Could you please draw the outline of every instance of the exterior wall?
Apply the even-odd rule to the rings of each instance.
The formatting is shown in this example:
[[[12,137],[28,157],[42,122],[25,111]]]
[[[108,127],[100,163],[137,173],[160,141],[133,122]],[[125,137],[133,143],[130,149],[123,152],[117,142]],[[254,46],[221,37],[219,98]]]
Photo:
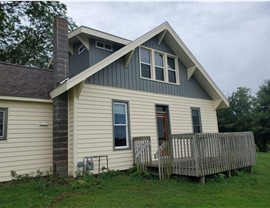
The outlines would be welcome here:
[[[130,120],[130,126],[131,138],[137,136],[151,136],[153,155],[157,150],[157,136],[155,110],[155,105],[158,104],[168,105],[171,129],[171,133],[192,133],[192,128],[191,107],[196,107],[200,108],[202,125],[203,132],[218,132],[216,113],[213,106],[213,101],[209,100],[189,98],[177,96],[163,95],[132,90],[85,84],[79,99],[78,100],[76,106],[77,115],[76,116],[77,121],[75,123],[77,135],[76,136],[76,152],[75,163],[82,161],[84,156],[105,155],[109,155],[109,169],[126,169],[132,166],[133,162],[133,157],[132,148],[128,150],[113,150],[112,107],[112,100],[121,100],[129,102]]]
[[[210,96],[207,93],[203,88],[192,76],[190,80],[187,79],[187,71],[185,67],[178,58],[179,75],[180,85],[172,84],[150,80],[140,78],[140,67],[139,52],[139,48],[136,49],[127,68],[125,68],[124,63],[124,57],[116,61],[95,74],[87,79],[87,83],[128,89],[163,94],[188,97],[194,98],[207,99],[211,100]],[[170,54],[174,55],[168,46],[162,41],[159,46],[155,37],[147,41],[142,45],[153,48]]]
[[[52,103],[25,102],[23,101],[8,101],[0,100],[0,108],[8,108],[8,119],[7,140],[0,141],[0,181],[7,181],[11,179],[10,172],[11,170],[15,170],[18,174],[22,174],[34,172],[38,170],[42,171],[45,173],[51,169],[53,164],[52,162],[53,152],[52,140],[53,128],[53,111]],[[40,122],[47,122],[49,126],[39,126]]]
[[[89,51],[86,49],[83,53],[79,54],[78,53],[78,48],[79,48],[81,44],[80,42],[73,45],[73,55],[69,54],[69,60],[70,76],[74,76],[79,73],[91,66],[102,60],[124,46],[106,41],[100,40],[102,42],[108,43],[112,45],[113,47],[113,51],[110,51],[98,48],[95,46],[96,40],[91,38],[90,40],[89,38]]]

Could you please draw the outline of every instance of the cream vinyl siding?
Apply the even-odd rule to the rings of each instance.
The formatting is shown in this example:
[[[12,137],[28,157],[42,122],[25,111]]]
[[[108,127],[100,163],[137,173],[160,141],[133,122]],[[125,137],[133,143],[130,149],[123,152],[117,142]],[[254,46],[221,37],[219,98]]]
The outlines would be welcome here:
[[[172,134],[181,133],[192,133],[192,126],[191,107],[195,107],[200,108],[201,114],[202,128],[203,132],[218,132],[216,113],[213,106],[213,101],[157,94],[131,90],[94,85],[85,84],[81,94],[76,105],[76,137],[76,163],[82,160],[84,156],[105,155],[109,155],[109,168],[122,170],[131,167],[133,163],[133,155],[132,148],[127,150],[113,150],[113,137],[112,114],[112,100],[129,101],[129,112],[131,144],[132,144],[132,138],[136,136],[150,136],[152,143],[152,153],[154,154],[157,150],[157,136],[155,110],[155,104],[169,105],[169,111],[171,130]],[[94,163],[97,167],[97,162]]]
[[[39,170],[45,173],[52,168],[52,146],[53,114],[52,103],[47,103],[16,101],[0,100],[0,108],[8,108],[8,117],[7,140],[3,141],[0,141],[0,182],[11,180],[10,171],[15,170],[19,174],[24,174],[38,171]],[[40,126],[40,123],[48,123],[48,126]]]

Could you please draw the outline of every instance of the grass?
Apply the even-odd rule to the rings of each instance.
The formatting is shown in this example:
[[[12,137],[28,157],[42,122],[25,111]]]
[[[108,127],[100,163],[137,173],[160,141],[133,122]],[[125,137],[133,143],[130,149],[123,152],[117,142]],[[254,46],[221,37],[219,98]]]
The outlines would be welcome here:
[[[205,186],[192,181],[188,181],[180,177],[174,177],[167,181],[159,181],[155,179],[149,179],[127,174],[111,172],[96,178],[92,176],[79,180],[74,180],[66,178],[58,179],[56,181],[45,179],[29,179],[24,182],[20,182],[4,183],[0,184],[0,207],[131,207],[228,207],[270,207],[270,153],[257,153],[257,163],[254,169],[254,174],[249,174],[241,171],[235,172],[236,176],[225,180],[220,174],[208,179],[208,183]]]

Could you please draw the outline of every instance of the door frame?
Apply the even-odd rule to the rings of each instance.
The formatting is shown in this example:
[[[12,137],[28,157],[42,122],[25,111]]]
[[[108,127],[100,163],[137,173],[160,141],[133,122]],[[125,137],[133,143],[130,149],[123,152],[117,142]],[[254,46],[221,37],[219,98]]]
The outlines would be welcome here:
[[[159,143],[158,126],[157,119],[158,115],[160,116],[165,115],[166,119],[167,131],[167,139],[165,136],[165,140],[168,140],[171,133],[170,117],[169,110],[169,105],[159,104],[155,104],[155,113],[156,127],[157,143],[158,147],[160,146]],[[165,109],[165,111],[157,111],[157,107],[164,107]]]

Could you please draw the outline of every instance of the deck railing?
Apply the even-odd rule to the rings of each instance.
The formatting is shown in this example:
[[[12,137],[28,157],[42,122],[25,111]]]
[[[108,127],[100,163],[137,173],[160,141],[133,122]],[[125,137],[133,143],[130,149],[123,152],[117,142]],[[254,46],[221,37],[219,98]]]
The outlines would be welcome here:
[[[148,136],[144,136],[146,137],[134,137],[133,140],[133,148],[134,164],[136,164],[138,172],[139,171],[144,171],[146,170],[146,166],[152,164],[151,144],[151,138]]]
[[[213,133],[191,134],[179,134],[171,135],[169,142],[171,143],[173,154],[174,165],[173,172],[174,174],[194,176],[199,177],[212,174],[251,166],[255,164],[256,160],[254,137],[252,132],[238,132],[236,133]]]

